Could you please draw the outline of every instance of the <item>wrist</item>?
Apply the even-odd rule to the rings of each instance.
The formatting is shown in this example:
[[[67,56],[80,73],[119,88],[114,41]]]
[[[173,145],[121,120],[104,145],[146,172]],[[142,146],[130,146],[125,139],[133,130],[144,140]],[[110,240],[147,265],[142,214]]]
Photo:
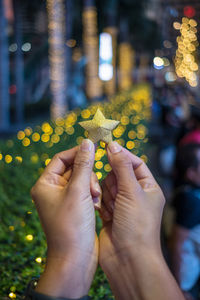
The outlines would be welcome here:
[[[109,281],[111,287],[116,299],[126,300],[145,299],[143,300],[160,299],[182,300],[184,299],[176,282],[168,268],[165,261],[161,251],[157,250],[144,249],[140,249],[136,254],[136,251],[120,254],[113,264],[112,268],[110,267],[105,271]]]
[[[89,262],[87,266],[84,261],[74,256],[62,258],[48,257],[47,262],[44,273],[42,275],[39,280],[36,290],[38,292],[49,296],[56,297],[76,298],[80,298],[88,294],[89,289],[93,278],[93,274],[89,268]]]

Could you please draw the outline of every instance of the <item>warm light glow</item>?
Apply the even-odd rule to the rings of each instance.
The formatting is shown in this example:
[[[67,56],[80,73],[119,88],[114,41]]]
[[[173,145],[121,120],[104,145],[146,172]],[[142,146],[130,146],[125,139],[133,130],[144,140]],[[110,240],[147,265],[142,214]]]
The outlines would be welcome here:
[[[162,69],[164,66],[164,62],[162,58],[160,57],[156,57],[153,59],[154,67],[154,68],[158,69]]]
[[[179,30],[180,30],[181,26],[182,25],[178,22],[174,22],[173,25],[174,29]]]
[[[197,27],[197,22],[193,19],[189,19],[185,17],[183,19],[182,17],[182,22],[180,31],[181,35],[177,38],[178,49],[176,51],[176,56],[174,62],[177,76],[181,78],[185,78],[192,87],[196,87],[198,84],[197,76],[196,73],[197,73],[199,68],[197,63],[196,60],[196,50],[198,42],[197,39],[197,31],[195,27],[196,25]],[[167,74],[167,72],[165,76],[167,81],[175,81],[171,73]]]
[[[24,131],[20,131],[17,133],[17,137],[19,140],[23,140],[25,136],[25,135]]]
[[[100,172],[96,172],[96,174],[99,181],[102,177],[102,173]]]
[[[6,155],[5,157],[5,161],[7,164],[11,163],[13,159],[11,155]]]
[[[42,262],[42,258],[41,257],[37,257],[35,260],[36,262],[40,264]]]
[[[9,292],[9,296],[11,299],[15,299],[16,298],[16,294],[12,292],[10,294]]]
[[[26,235],[26,240],[28,241],[32,241],[33,239],[33,235],[29,234],[30,235]]]

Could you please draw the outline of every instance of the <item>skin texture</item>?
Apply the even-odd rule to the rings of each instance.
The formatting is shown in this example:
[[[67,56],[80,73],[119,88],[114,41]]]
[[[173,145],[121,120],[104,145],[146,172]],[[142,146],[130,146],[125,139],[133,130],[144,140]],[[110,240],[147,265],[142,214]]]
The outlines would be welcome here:
[[[157,299],[167,299],[182,300],[184,299],[182,294],[164,261],[160,247],[160,228],[162,213],[165,202],[163,194],[148,168],[141,160],[120,146],[115,142],[109,144],[107,150],[109,162],[112,168],[112,172],[107,177],[104,181],[102,186],[103,192],[103,200],[101,212],[104,226],[100,234],[100,246],[99,261],[102,268],[107,276],[116,299],[148,300]]]
[[[47,240],[48,250],[46,270],[40,278],[36,291],[52,296],[78,298],[87,294],[89,289],[97,266],[98,258],[98,241],[95,231],[95,216],[93,200],[96,200],[100,193],[100,189],[97,178],[92,172],[95,152],[93,143],[89,140],[85,140],[79,149],[78,147],[56,154],[40,178],[32,189],[31,193],[37,209]]]
[[[112,171],[102,183],[103,197],[102,208],[100,212],[103,220],[103,228],[100,234],[99,243],[95,232],[94,200],[101,196],[97,180],[92,173],[94,161],[94,144],[88,140],[84,140],[80,147],[59,153],[54,157],[32,190],[32,194],[47,239],[48,251],[46,268],[40,279],[36,290],[41,293],[56,297],[66,297],[74,299],[81,297],[87,294],[91,284],[97,265],[98,260],[110,283],[111,288],[116,299],[135,300],[180,300],[184,299],[175,281],[165,263],[160,250],[160,226],[163,208],[165,201],[162,192],[145,164],[138,158],[114,142],[109,143],[107,150],[109,162],[112,167]]]

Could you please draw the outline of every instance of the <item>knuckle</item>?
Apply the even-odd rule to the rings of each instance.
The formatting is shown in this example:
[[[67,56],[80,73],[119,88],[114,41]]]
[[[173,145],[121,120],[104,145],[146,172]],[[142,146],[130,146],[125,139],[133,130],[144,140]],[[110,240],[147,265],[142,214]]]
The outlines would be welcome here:
[[[78,157],[77,156],[77,160],[76,158],[74,162],[74,167],[77,168],[91,168],[91,160],[89,156],[87,155],[83,155]]]
[[[113,160],[113,163],[117,166],[129,167],[132,166],[132,162],[131,162],[130,158],[123,154],[119,154],[121,155],[116,155]]]

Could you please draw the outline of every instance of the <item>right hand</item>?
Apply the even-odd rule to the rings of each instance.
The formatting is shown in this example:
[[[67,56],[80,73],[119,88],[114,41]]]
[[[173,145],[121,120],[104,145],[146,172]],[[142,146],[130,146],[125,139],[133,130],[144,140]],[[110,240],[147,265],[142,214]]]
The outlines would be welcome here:
[[[145,250],[161,254],[160,245],[160,230],[162,214],[165,201],[163,194],[161,190],[148,168],[142,160],[115,142],[111,142],[108,146],[107,150],[109,163],[111,164],[112,170],[103,182],[102,186],[103,192],[103,201],[100,213],[103,220],[103,228],[100,234],[100,264],[105,273],[110,273],[112,269],[112,264],[120,264],[120,259],[131,255],[137,257],[138,252]]]

